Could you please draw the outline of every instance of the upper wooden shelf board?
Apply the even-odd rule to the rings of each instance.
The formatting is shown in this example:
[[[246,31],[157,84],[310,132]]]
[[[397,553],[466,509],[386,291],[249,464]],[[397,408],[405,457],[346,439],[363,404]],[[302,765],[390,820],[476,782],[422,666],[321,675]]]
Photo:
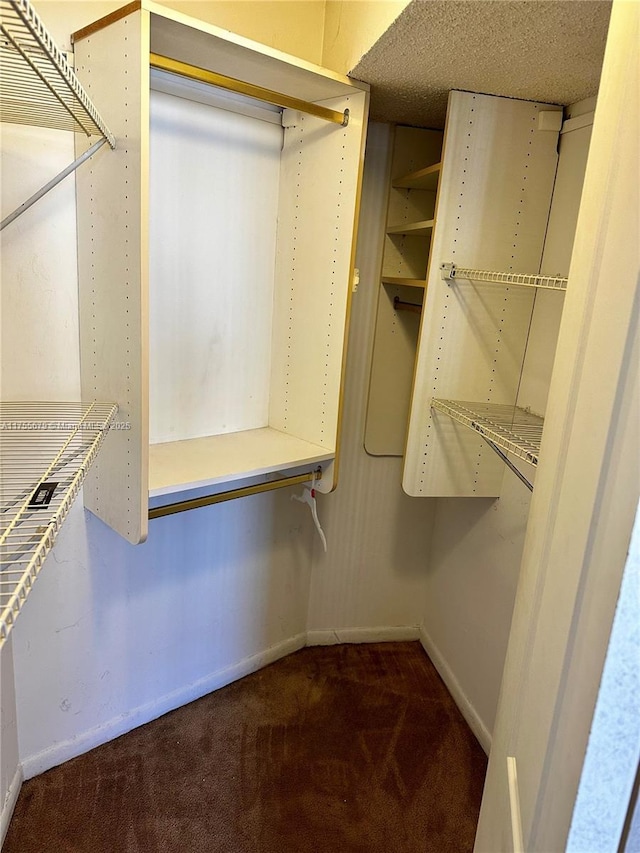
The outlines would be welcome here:
[[[508,285],[514,285],[556,290],[566,290],[568,281],[567,277],[532,274],[492,271],[458,267],[455,263],[442,263],[440,267],[442,278],[446,281],[450,282],[461,279],[473,281],[486,282]]]
[[[423,220],[421,221],[411,222],[387,227],[387,234],[390,235],[417,236],[430,234],[434,226],[434,220]]]
[[[433,398],[431,402],[431,408],[447,415],[457,422],[472,429],[503,450],[532,465],[537,465],[544,422],[543,418],[516,406],[510,405],[447,400]]]
[[[441,162],[407,174],[393,181],[393,187],[397,188],[416,189],[435,191],[437,188],[441,167]]]
[[[120,19],[140,10],[150,14],[150,49],[152,53],[185,63],[310,102],[316,102],[360,91],[369,92],[369,85],[349,78],[215,26],[147,0],[136,0],[71,35],[73,44]]]
[[[6,640],[35,581],[90,467],[116,415],[116,404],[41,402],[0,402],[0,647]]]
[[[65,57],[54,42],[28,0],[0,0],[0,75],[2,82],[2,97],[0,101],[0,121],[102,136],[115,148],[115,140],[81,85]]]

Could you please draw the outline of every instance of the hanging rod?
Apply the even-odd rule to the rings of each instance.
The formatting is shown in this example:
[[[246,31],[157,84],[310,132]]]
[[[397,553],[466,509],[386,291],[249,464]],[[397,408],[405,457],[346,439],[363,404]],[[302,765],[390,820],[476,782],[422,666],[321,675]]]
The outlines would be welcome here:
[[[233,489],[215,494],[181,501],[149,509],[148,516],[150,520],[161,517],[207,506],[235,499],[312,481],[319,478],[323,472],[319,466],[316,470],[249,486]]]
[[[566,277],[491,271],[458,267],[455,263],[442,263],[440,266],[442,278],[446,281],[451,282],[458,279],[516,285],[566,291],[568,279]]]
[[[300,111],[339,125],[346,127],[349,121],[349,110],[337,111],[306,101],[230,77],[157,54],[151,52],[150,57],[151,67],[229,90],[276,106]]]
[[[393,300],[394,310],[399,311],[405,311],[413,313],[421,314],[422,310],[422,305],[420,304],[413,303],[401,301],[397,295]]]
[[[0,232],[58,184],[88,159],[104,144],[108,141],[105,137],[95,143],[85,152],[22,204],[12,213],[5,217],[0,224]]]

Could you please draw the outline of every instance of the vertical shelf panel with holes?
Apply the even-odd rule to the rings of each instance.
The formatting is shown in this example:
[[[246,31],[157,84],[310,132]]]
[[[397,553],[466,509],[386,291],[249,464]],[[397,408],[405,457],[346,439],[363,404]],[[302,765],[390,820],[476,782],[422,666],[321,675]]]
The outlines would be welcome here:
[[[539,271],[556,170],[558,133],[540,129],[539,112],[561,109],[542,104],[461,92],[450,93],[438,203],[416,367],[403,478],[403,490],[411,496],[499,496],[505,466],[481,436],[432,406],[431,399],[472,400],[482,404],[515,405],[536,289],[474,281],[450,283],[441,278],[440,265],[444,261],[480,269],[525,273]]]
[[[394,129],[389,175],[388,202],[370,378],[364,441],[365,450],[372,455],[403,456],[421,315],[434,224],[443,134],[438,131],[399,126]]]
[[[78,74],[89,91],[104,104],[119,143],[114,161],[98,160],[78,182],[82,383],[96,394],[110,392],[131,430],[116,438],[85,492],[86,506],[132,543],[146,538],[150,504],[179,504],[184,498],[237,490],[322,469],[317,488],[327,492],[335,486],[344,357],[368,102],[367,87],[144,0],[97,22],[74,36]],[[266,102],[258,88],[272,90]]]

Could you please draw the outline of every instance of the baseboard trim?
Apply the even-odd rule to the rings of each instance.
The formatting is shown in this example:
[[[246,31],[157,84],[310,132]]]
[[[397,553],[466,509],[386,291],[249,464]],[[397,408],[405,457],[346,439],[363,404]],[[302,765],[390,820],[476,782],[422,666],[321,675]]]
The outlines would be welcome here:
[[[331,645],[345,643],[366,643],[416,640],[420,639],[420,631],[419,626],[396,626],[361,628],[346,628],[327,631],[313,630],[307,632],[307,646]]]
[[[316,631],[302,632],[269,648],[228,667],[210,674],[199,680],[80,734],[76,737],[56,744],[36,754],[23,758],[21,767],[23,779],[29,779],[116,738],[163,715],[260,669],[306,646],[397,641],[422,640],[421,629],[417,625],[338,629],[330,631]]]
[[[23,770],[21,765],[18,765],[13,778],[6,794],[0,818],[0,851],[3,845],[21,788],[23,780]]]
[[[422,625],[419,631],[419,638],[425,651],[443,680],[453,699],[484,751],[488,756],[491,746],[491,735],[475,708],[464,692],[459,682],[435,644]]]
[[[29,779],[122,735],[165,714],[258,670],[304,647],[306,643],[306,633],[301,633],[226,668],[214,672],[192,683],[85,732],[77,737],[54,745],[34,755],[26,757],[22,762],[23,779]]]

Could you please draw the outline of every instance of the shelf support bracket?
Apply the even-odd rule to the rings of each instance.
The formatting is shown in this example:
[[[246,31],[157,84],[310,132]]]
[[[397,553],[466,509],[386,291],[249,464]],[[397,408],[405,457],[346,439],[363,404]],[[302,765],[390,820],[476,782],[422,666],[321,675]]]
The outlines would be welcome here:
[[[520,480],[532,493],[533,490],[533,485],[515,465],[511,461],[503,451],[495,444],[485,436],[482,436],[488,444],[507,466]]]
[[[64,179],[95,153],[104,144],[108,141],[106,138],[101,138],[85,152],[62,171],[21,205],[12,213],[5,217],[0,224],[0,232]]]

